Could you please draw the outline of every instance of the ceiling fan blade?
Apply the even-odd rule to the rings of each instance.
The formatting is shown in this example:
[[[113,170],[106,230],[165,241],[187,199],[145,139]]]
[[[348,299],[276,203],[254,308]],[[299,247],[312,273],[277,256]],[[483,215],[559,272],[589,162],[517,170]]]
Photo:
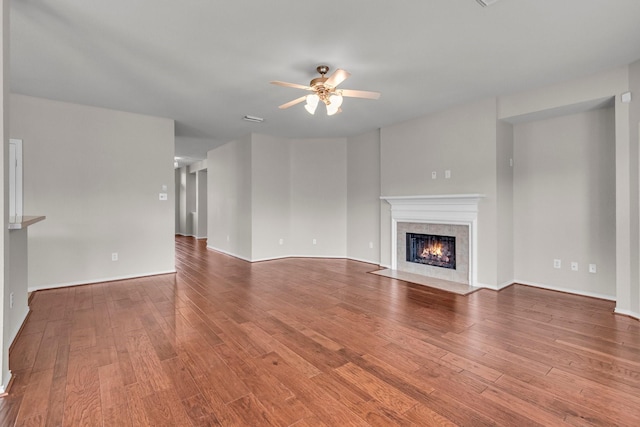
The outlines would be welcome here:
[[[302,102],[305,101],[306,97],[306,95],[281,105],[277,108],[281,109],[285,109]]]
[[[327,80],[324,84],[326,86],[336,87],[350,76],[350,73],[346,71],[341,69],[337,69]]]
[[[341,89],[342,96],[359,98],[372,99],[377,99],[382,95],[378,92],[365,91],[357,90],[353,90],[343,89],[342,91]]]
[[[290,87],[300,89],[307,90],[311,90],[312,88],[308,86],[292,83],[285,82],[279,81],[272,81],[269,83],[274,84],[280,86],[286,87]]]

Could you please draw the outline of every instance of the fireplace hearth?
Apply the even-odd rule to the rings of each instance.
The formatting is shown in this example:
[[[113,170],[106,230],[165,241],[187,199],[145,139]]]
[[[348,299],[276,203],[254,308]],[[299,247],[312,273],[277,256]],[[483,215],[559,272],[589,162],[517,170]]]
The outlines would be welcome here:
[[[455,245],[456,239],[454,236],[445,236],[430,234],[410,233],[406,233],[406,261],[414,263],[421,264],[450,269],[456,269],[456,249]]]

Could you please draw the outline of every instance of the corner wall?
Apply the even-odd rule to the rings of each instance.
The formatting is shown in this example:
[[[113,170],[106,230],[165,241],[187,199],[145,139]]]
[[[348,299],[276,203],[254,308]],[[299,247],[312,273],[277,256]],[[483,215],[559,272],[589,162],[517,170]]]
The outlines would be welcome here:
[[[208,152],[207,163],[207,181],[208,195],[207,222],[208,232],[207,247],[247,260],[251,260],[252,254],[252,183],[251,134],[243,138],[217,148]]]
[[[293,256],[302,257],[347,257],[347,151],[345,138],[319,139],[285,139],[256,134],[241,139],[208,152],[208,247],[250,261],[255,261]]]
[[[252,252],[252,260],[258,260],[278,258],[288,256],[294,246],[290,237],[291,206],[290,193],[290,144],[288,140],[253,133],[252,138]]]
[[[174,246],[174,204],[173,179],[174,124],[172,120],[54,101],[14,94],[11,98],[11,137],[23,140],[24,176],[24,212],[30,215],[46,215],[46,220],[29,229],[29,290],[88,283],[169,272],[175,271]],[[158,201],[163,185],[168,186],[168,201]],[[118,253],[118,261],[111,261],[114,252]]]
[[[514,253],[514,211],[513,207],[514,189],[514,164],[514,130],[512,124],[501,121],[497,121],[497,128],[496,158],[497,176],[497,282],[497,288],[500,289],[513,283],[515,258]]]
[[[376,130],[364,134],[347,138],[347,258],[376,264],[380,263],[380,168],[380,131]]]

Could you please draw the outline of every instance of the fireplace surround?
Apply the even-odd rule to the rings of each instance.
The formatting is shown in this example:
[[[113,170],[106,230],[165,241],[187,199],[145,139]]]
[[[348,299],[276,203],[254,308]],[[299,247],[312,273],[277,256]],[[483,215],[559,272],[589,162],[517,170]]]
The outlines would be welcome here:
[[[452,195],[433,195],[380,197],[391,205],[391,269],[475,286],[477,282],[477,231],[478,203],[484,196],[480,194],[454,194]],[[455,253],[456,264],[455,269],[406,261],[406,254],[407,246],[406,237],[407,233],[426,234],[455,237],[456,242]]]

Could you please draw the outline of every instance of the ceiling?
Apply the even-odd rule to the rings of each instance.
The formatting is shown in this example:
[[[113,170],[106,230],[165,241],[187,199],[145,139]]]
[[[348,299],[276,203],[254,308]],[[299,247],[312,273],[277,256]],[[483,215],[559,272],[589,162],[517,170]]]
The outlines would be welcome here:
[[[511,93],[606,70],[640,59],[640,0],[502,0],[484,9],[474,0],[326,0],[319,2],[295,0],[254,1],[160,0],[12,0],[11,5],[11,88],[15,93],[170,118],[176,120],[176,154],[192,160],[205,157],[208,150],[251,132],[291,138],[339,137],[355,135],[475,99]],[[322,109],[314,116],[307,114],[302,103],[284,111],[276,107],[307,92],[268,84],[272,79],[308,85],[320,64],[346,69],[353,75],[340,87],[382,92],[380,100],[345,98],[342,113],[328,118]],[[244,115],[263,117],[265,122],[259,124],[242,121]]]

